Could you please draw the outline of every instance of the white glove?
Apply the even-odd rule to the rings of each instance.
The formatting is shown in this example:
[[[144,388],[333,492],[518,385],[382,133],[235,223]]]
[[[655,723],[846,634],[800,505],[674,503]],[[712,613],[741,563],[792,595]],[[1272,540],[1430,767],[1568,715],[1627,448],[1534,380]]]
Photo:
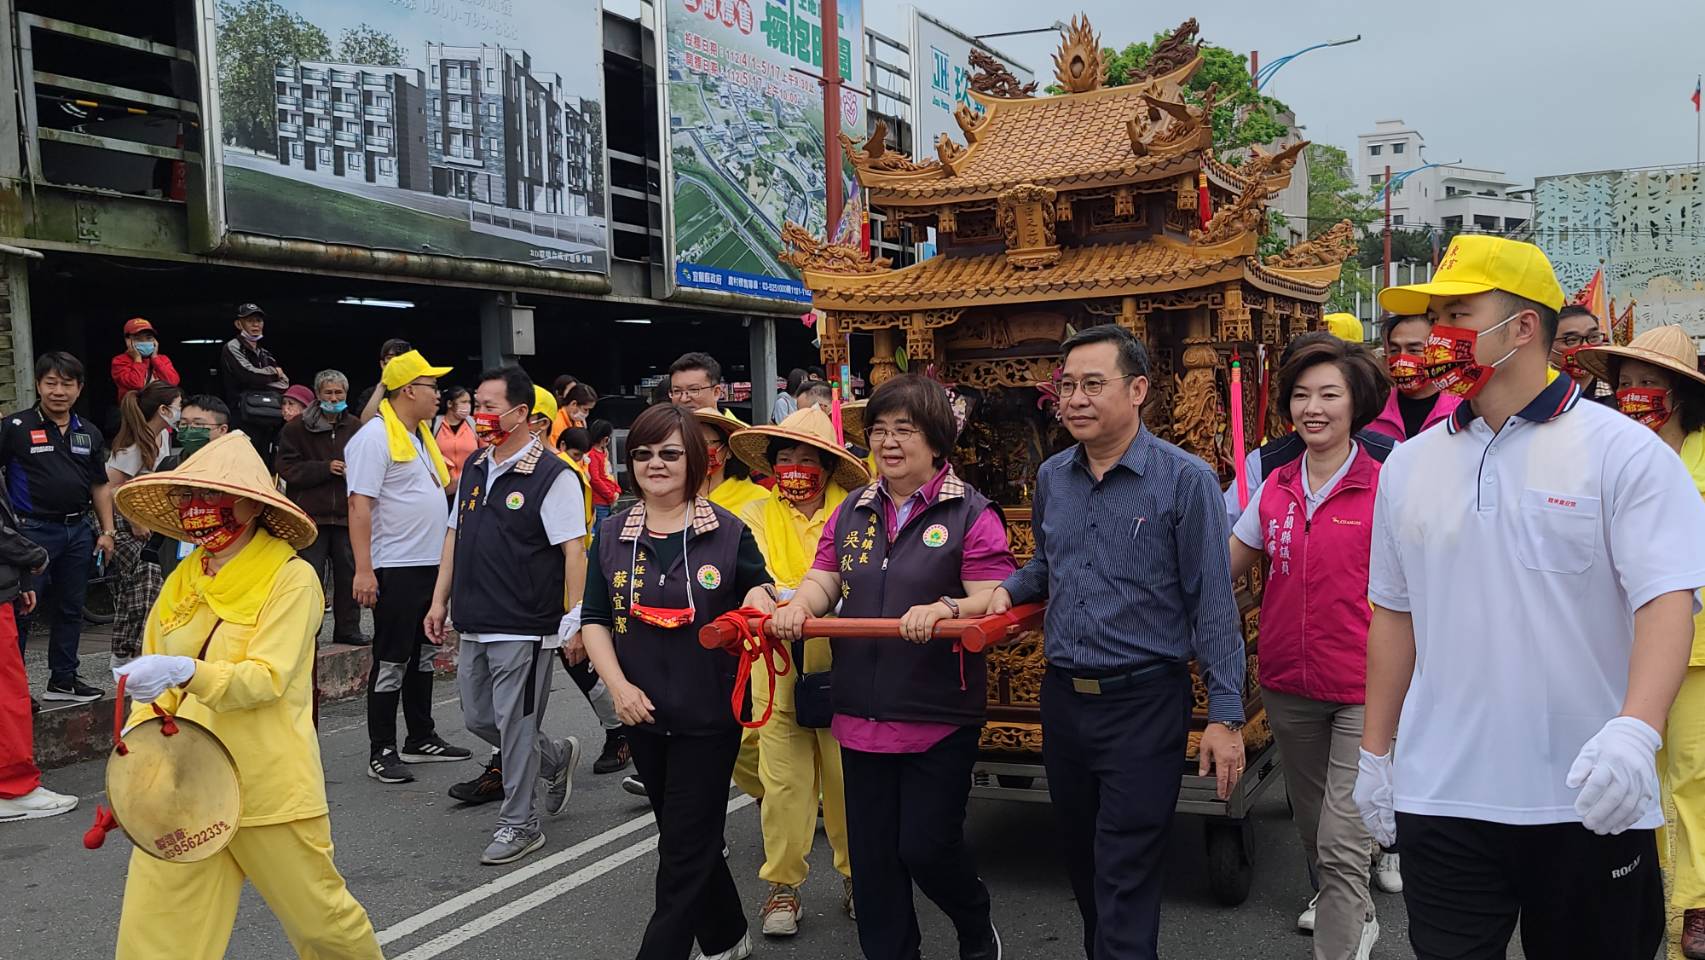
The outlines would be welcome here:
[[[1575,802],[1575,811],[1582,816],[1584,826],[1598,835],[1618,834],[1632,827],[1659,794],[1655,755],[1662,745],[1662,738],[1653,728],[1637,718],[1620,716],[1609,720],[1600,731],[1583,745],[1566,778],[1566,787],[1581,790]]]
[[[186,684],[193,678],[196,670],[196,661],[190,657],[162,655],[145,655],[113,670],[115,680],[120,677],[126,678],[126,692],[136,701],[144,703],[152,702],[168,689]]]
[[[561,642],[566,645],[581,628],[582,604],[576,604],[574,608],[563,615],[559,623],[558,637]]]
[[[1358,776],[1353,791],[1353,798],[1361,818],[1374,838],[1384,847],[1393,847],[1396,842],[1396,832],[1394,801],[1394,769],[1390,752],[1378,757],[1364,749],[1359,748]]]

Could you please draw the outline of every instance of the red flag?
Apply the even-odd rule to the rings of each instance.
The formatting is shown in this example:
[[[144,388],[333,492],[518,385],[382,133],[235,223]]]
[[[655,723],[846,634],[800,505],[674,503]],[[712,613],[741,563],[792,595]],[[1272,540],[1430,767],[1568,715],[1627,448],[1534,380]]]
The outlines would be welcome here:
[[[1607,306],[1604,274],[1602,266],[1595,273],[1591,279],[1576,295],[1573,302],[1589,309],[1604,327],[1611,319]]]
[[[1695,107],[1696,113],[1700,112],[1701,108],[1701,100],[1702,96],[1701,81],[1696,80],[1696,89],[1692,94],[1690,99]]]
[[[1204,170],[1198,170],[1198,207],[1199,219],[1202,230],[1206,228],[1211,217],[1210,198],[1206,175]]]

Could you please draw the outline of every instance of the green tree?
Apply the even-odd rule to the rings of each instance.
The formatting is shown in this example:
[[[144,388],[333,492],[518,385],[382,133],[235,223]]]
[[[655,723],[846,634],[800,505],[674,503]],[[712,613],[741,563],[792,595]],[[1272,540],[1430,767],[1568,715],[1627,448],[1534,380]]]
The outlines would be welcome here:
[[[364,23],[356,27],[344,29],[340,35],[338,45],[338,59],[346,63],[385,66],[404,66],[405,54],[401,45],[394,36]]]
[[[277,148],[277,119],[275,69],[279,64],[292,64],[304,60],[329,60],[332,49],[326,32],[271,0],[221,0],[218,5],[219,25],[218,66],[223,138],[229,142],[271,155]]]
[[[1357,189],[1348,156],[1342,149],[1325,144],[1313,143],[1307,148],[1306,157],[1308,168],[1308,234],[1311,238],[1348,219],[1360,230],[1365,230],[1378,215],[1368,196]],[[1351,257],[1344,262],[1339,282],[1330,289],[1328,305],[1334,311],[1354,311],[1359,292],[1363,303],[1369,302],[1373,293],[1370,279],[1360,267],[1359,257]]]
[[[1426,230],[1408,230],[1394,227],[1391,238],[1392,262],[1430,262],[1433,254],[1432,238]],[[1357,259],[1364,268],[1383,263],[1383,216],[1380,221],[1374,222],[1360,240]],[[1445,245],[1441,242],[1440,251]]]

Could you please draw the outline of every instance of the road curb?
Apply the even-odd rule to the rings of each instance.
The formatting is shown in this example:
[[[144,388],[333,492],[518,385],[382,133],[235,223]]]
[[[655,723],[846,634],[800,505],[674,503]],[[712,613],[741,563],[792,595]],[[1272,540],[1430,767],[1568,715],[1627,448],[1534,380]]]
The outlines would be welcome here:
[[[47,706],[34,718],[35,763],[42,769],[51,769],[106,756],[112,747],[113,702],[110,695],[97,701]],[[363,696],[371,662],[371,647],[330,644],[320,648],[317,653],[316,678],[321,703],[329,703]],[[435,660],[435,670],[441,677],[454,677],[456,670],[458,645],[453,640],[441,648]]]

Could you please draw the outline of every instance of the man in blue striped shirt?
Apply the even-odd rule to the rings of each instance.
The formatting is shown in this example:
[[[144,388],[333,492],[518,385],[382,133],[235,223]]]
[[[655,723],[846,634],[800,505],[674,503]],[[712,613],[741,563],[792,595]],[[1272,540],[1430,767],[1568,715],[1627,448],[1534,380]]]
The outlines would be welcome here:
[[[1059,390],[1062,419],[1078,444],[1046,460],[1039,472],[1033,503],[1034,557],[997,589],[990,612],[1046,598],[1045,671],[1041,695],[1045,763],[1052,799],[1067,839],[1067,864],[1083,921],[1085,953],[1089,960],[1151,960],[1156,957],[1166,835],[1180,789],[1179,764],[1186,751],[1192,701],[1188,661],[1197,658],[1209,693],[1209,723],[1201,738],[1200,774],[1216,773],[1219,795],[1226,798],[1243,769],[1242,706],[1245,654],[1226,550],[1228,531],[1217,478],[1205,462],[1141,429],[1140,408],[1149,388],[1147,351],[1133,335],[1114,325],[1080,331],[1063,345],[1064,361]]]

